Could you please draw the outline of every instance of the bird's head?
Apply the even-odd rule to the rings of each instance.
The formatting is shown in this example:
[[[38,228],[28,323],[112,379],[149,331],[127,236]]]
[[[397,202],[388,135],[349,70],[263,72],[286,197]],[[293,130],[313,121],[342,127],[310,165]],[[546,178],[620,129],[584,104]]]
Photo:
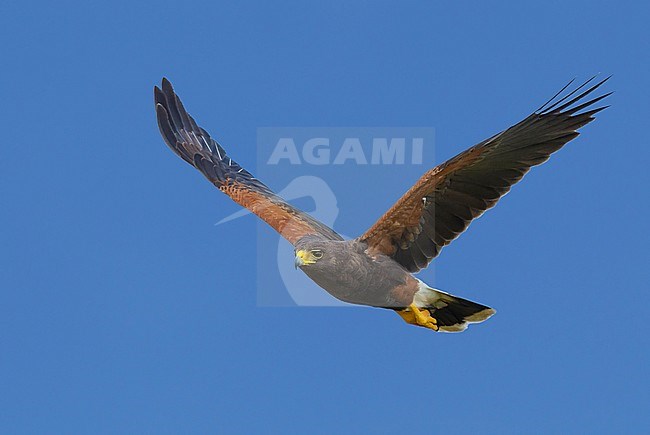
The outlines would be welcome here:
[[[295,255],[294,264],[296,268],[315,264],[318,260],[322,258],[323,254],[323,249],[313,249],[309,250],[301,249],[295,251]]]
[[[300,267],[302,269],[306,268],[319,269],[332,261],[333,246],[336,242],[317,237],[307,236],[297,242],[295,246],[295,255],[294,264],[296,268]]]

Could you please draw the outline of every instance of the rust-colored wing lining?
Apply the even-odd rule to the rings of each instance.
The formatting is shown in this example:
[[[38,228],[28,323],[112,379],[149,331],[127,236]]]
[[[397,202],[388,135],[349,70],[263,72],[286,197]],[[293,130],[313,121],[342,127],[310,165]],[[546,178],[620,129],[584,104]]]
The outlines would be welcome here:
[[[154,95],[158,124],[162,135],[166,143],[176,154],[196,168],[211,182],[235,201],[258,216],[277,231],[292,244],[305,235],[317,234],[332,240],[342,240],[341,236],[325,225],[289,204],[273,192],[228,156],[224,150],[206,131],[199,127],[191,116],[187,113],[169,81],[163,78],[162,89],[154,87]]]
[[[412,273],[423,268],[467,228],[471,221],[496,204],[498,200],[534,166],[544,163],[552,154],[578,135],[577,130],[594,119],[593,115],[608,106],[583,111],[612,93],[609,93],[581,103],[584,98],[601,86],[608,78],[599,82],[580,93],[594,78],[565,95],[561,95],[573,81],[568,84],[539,109],[519,123],[463,152],[424,174],[413,187],[396,202],[360,239],[368,243],[371,252],[379,252],[390,256]]]

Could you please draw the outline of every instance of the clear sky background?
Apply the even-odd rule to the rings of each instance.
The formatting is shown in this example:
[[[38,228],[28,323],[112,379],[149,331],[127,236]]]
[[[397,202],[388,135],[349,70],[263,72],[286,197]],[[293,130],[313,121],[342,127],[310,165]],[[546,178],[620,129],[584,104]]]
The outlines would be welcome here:
[[[553,1],[489,5],[484,2],[232,2],[4,2],[0,7],[0,117],[3,131],[0,169],[0,433],[334,433],[460,432],[473,433],[648,433],[650,429],[649,341],[646,318],[649,307],[648,202],[650,179],[648,7],[640,2]],[[257,128],[279,126],[430,126],[436,129],[436,164],[525,117],[571,78],[598,73],[615,75],[605,88],[614,91],[610,108],[545,165],[538,168],[434,262],[437,286],[497,308],[497,316],[460,334],[438,334],[403,324],[393,313],[368,309],[256,307],[256,224],[250,216],[223,227],[213,224],[239,208],[164,147],[155,122],[151,89],[164,76],[170,77],[189,109],[244,167],[255,170]],[[361,234],[416,178],[397,174],[377,180],[376,193],[341,208],[341,233]],[[426,280],[434,275],[433,268],[419,275]]]

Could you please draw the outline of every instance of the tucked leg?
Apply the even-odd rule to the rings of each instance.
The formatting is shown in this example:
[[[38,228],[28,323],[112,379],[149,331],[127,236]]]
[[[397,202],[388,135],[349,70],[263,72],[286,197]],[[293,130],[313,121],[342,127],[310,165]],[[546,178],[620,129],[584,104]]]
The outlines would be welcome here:
[[[407,309],[397,312],[406,322],[412,324],[428,328],[438,332],[438,327],[436,319],[431,316],[430,312],[426,309],[419,309],[413,302]]]

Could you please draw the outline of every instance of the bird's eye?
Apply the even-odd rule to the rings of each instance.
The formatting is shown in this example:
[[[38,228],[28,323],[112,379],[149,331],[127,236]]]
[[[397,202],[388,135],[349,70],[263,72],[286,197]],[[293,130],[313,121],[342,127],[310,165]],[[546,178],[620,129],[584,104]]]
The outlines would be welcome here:
[[[319,259],[323,256],[323,252],[320,250],[312,250],[311,252],[314,257],[314,258]]]

